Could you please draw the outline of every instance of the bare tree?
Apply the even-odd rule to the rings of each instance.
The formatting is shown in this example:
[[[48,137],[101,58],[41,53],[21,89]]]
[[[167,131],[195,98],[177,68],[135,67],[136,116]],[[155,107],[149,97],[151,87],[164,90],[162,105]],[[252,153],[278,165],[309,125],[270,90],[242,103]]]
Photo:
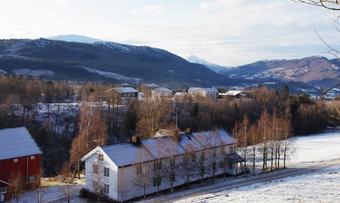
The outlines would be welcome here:
[[[136,166],[136,179],[134,180],[134,184],[139,187],[143,188],[144,199],[145,198],[146,198],[147,191],[145,190],[152,184],[153,174],[152,166],[151,162],[148,162],[144,161],[146,156],[149,156],[148,152],[146,150],[142,149],[139,149],[137,153],[137,161],[138,159]]]
[[[101,111],[98,107],[89,105],[87,102],[83,102],[80,111],[80,117],[79,132],[76,138],[73,140],[72,145],[70,152],[70,160],[71,166],[76,169],[77,174],[79,179],[80,171],[81,167],[80,158],[93,149],[98,146],[101,146],[107,143],[107,139],[106,124],[103,120]]]
[[[293,0],[291,1],[303,3],[311,5],[325,8],[331,10],[340,11],[340,1],[338,0]]]
[[[146,99],[146,100],[141,102],[139,106],[138,118],[137,129],[137,134],[142,136],[145,138],[155,135],[156,132],[160,129],[162,125],[167,125],[170,118],[169,118],[171,110],[171,104],[167,101],[159,99],[157,100]]]
[[[11,177],[9,183],[10,189],[12,196],[12,201],[19,203],[20,201],[20,195],[23,191],[25,188],[25,182],[23,178],[20,173],[14,173],[10,175],[12,176]]]

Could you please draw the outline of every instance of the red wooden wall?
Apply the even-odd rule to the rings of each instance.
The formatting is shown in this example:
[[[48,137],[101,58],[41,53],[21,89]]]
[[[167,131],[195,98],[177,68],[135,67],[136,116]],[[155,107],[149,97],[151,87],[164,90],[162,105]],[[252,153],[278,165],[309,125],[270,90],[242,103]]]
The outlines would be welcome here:
[[[4,160],[0,160],[0,180],[10,183],[15,178],[20,177],[20,180],[22,180],[24,185],[29,186],[36,186],[36,183],[29,183],[29,178],[30,176],[34,176],[36,181],[37,180],[38,180],[37,184],[40,184],[41,156],[42,155],[31,155],[33,156],[28,156],[8,159]],[[7,200],[11,195],[10,193],[9,193],[5,195]],[[3,187],[3,184],[0,184],[0,187]],[[17,162],[13,161],[17,158]]]

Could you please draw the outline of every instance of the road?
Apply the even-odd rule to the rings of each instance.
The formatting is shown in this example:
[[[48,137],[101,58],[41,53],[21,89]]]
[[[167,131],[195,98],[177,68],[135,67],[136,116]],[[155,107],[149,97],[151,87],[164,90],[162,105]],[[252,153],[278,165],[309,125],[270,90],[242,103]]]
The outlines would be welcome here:
[[[244,186],[248,186],[253,184],[264,183],[276,180],[294,176],[304,175],[308,173],[317,172],[326,168],[338,165],[340,165],[340,158],[335,160],[324,162],[317,162],[306,164],[289,165],[289,168],[268,173],[261,174],[257,175],[252,175],[230,178],[223,180],[223,178],[217,180],[215,184],[205,185],[207,186],[197,187],[177,192],[152,198],[145,200],[140,201],[149,203],[154,202],[171,202],[182,199],[188,197],[192,197],[206,194],[219,192],[238,188]]]

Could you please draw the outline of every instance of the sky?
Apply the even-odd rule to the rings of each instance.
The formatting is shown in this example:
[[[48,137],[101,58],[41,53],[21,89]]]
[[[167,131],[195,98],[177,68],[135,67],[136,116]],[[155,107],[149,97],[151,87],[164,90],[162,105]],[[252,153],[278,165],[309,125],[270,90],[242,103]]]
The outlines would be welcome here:
[[[336,14],[323,9],[297,3],[287,0],[0,0],[0,38],[32,38],[47,37],[65,34],[77,34],[105,40],[136,45],[146,45],[164,49],[184,57],[193,55],[214,63],[227,66],[234,66],[249,63],[260,60],[301,58],[316,55],[327,55],[327,48],[318,37],[316,32],[332,45],[336,46],[340,36],[335,30],[333,24]]]

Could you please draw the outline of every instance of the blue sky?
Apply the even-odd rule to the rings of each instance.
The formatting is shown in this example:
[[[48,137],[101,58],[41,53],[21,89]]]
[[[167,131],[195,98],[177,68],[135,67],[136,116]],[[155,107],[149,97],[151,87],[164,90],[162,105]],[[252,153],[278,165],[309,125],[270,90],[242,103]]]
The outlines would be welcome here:
[[[340,39],[332,24],[335,14],[322,9],[296,3],[289,0],[171,0],[56,0],[0,0],[0,38],[32,38],[47,37],[62,34],[76,34],[123,43],[128,43],[138,45],[147,45],[165,49],[184,57],[195,55],[211,62],[229,66],[239,65],[263,59],[292,58],[299,58],[314,55],[324,55],[327,50],[323,43],[317,37],[315,30],[331,44],[336,44]]]

